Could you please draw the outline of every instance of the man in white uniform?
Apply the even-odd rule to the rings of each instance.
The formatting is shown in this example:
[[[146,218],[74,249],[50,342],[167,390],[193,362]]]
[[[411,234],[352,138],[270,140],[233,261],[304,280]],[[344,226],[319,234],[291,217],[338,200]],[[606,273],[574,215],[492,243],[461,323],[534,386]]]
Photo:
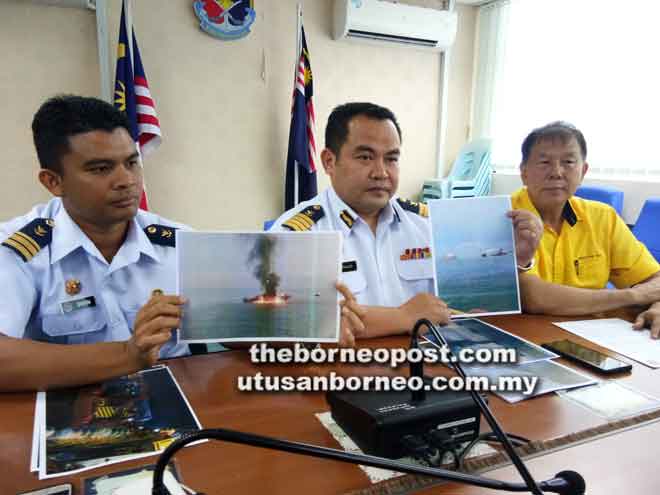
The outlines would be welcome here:
[[[417,320],[423,317],[443,325],[448,322],[450,312],[445,303],[433,295],[433,266],[427,206],[394,197],[398,186],[401,130],[391,110],[369,103],[348,103],[335,108],[328,119],[325,135],[326,148],[321,153],[322,164],[331,181],[332,187],[283,214],[270,230],[338,230],[344,234],[342,280],[365,310],[364,322],[366,330],[363,336],[373,337],[410,331]],[[530,265],[541,234],[541,222],[529,212],[515,211],[510,214],[514,222],[518,258],[522,270]]]
[[[142,170],[126,116],[107,103],[93,98],[62,96],[46,101],[35,115],[32,126],[35,145],[40,163],[39,180],[56,198],[0,226],[0,361],[4,365],[0,377],[0,390],[24,390],[84,384],[130,373],[152,365],[159,358],[188,354],[188,346],[176,344],[171,330],[180,324],[182,298],[170,295],[175,289],[174,229],[181,226],[138,208],[142,185]]]

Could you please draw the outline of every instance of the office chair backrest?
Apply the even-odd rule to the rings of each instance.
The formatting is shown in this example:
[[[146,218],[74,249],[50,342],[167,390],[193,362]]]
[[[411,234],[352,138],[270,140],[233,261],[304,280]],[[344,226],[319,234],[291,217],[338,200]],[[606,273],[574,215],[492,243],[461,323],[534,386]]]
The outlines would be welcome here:
[[[622,190],[613,187],[597,185],[582,185],[576,191],[575,195],[583,198],[602,202],[608,204],[614,208],[617,214],[621,216],[623,204],[624,194]]]
[[[660,261],[660,197],[653,197],[647,199],[632,230],[638,240],[644,243],[656,260]]]

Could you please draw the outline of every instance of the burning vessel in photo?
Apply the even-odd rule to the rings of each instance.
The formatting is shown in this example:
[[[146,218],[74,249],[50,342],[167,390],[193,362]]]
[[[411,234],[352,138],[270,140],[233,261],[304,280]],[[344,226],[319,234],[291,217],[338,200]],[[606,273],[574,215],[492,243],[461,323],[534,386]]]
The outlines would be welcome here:
[[[278,274],[273,271],[273,255],[276,243],[276,238],[269,236],[262,236],[257,238],[255,243],[248,256],[248,265],[254,265],[252,272],[260,283],[263,293],[244,298],[242,302],[260,305],[271,306],[279,306],[287,304],[291,297],[289,294],[278,292],[281,278]]]

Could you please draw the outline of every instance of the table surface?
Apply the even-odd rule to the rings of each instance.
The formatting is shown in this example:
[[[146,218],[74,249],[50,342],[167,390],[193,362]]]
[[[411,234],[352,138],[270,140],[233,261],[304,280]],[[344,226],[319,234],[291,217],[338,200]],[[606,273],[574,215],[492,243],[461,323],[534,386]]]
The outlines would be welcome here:
[[[316,375],[335,371],[345,376],[360,375],[407,374],[407,365],[395,370],[382,367],[344,364],[330,365],[253,365],[246,351],[231,351],[222,353],[188,357],[167,362],[203,426],[227,428],[338,449],[338,445],[314,414],[329,410],[322,393],[240,393],[236,387],[237,377],[261,372],[265,375]],[[176,455],[177,466],[184,482],[195,489],[211,494],[228,493],[257,493],[267,489],[270,495],[297,493],[338,494],[368,488],[371,483],[360,468],[347,464],[239,445],[213,441],[184,449]],[[618,493],[637,494],[657,493],[660,482],[660,475],[654,467],[660,448],[660,425],[651,424],[529,460],[531,473],[538,479],[546,479],[563,470],[579,471],[586,478],[590,493]],[[81,479],[155,462],[156,456],[91,470],[72,476],[40,481],[29,470],[35,393],[0,394],[0,494],[8,494],[68,482],[74,484],[74,494],[82,493]],[[491,395],[489,400],[492,410],[505,430],[535,440],[545,440],[605,424],[605,420],[554,394],[550,394],[511,405]],[[569,337],[577,341],[582,340],[550,323],[567,318],[525,315],[512,315],[484,318],[488,322],[537,343]],[[659,372],[638,364],[633,364],[632,372],[616,377],[617,381],[660,398]],[[420,493],[449,494],[496,493],[491,490],[446,484],[424,490]],[[408,338],[390,337],[359,342],[368,347],[408,347]],[[519,476],[509,468],[502,468],[487,474],[498,478],[519,481]],[[447,373],[442,369],[430,369],[430,374]]]

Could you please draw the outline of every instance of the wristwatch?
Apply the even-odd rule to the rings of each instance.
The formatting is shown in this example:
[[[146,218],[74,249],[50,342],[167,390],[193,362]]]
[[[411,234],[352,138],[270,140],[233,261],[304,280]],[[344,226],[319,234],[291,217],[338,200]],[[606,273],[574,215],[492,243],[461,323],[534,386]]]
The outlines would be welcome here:
[[[535,265],[535,260],[533,257],[526,267],[525,266],[517,265],[517,268],[521,271],[525,272],[531,270]]]

